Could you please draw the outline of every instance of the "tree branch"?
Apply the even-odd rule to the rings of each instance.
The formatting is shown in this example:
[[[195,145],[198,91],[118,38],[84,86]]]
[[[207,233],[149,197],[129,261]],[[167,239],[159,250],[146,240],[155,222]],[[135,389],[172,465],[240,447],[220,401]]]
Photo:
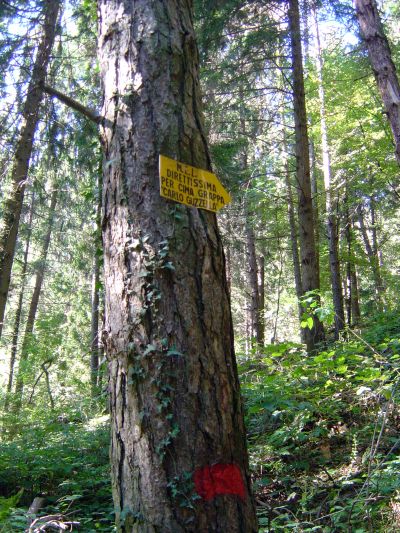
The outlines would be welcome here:
[[[36,387],[39,381],[43,374],[46,374],[46,380],[48,388],[49,388],[48,375],[48,370],[54,361],[51,359],[47,359],[49,360],[44,361],[41,366],[42,370],[38,376],[35,381],[28,401],[27,403],[29,406],[32,402]],[[49,394],[51,400],[52,406],[52,410],[54,407],[54,403],[51,394],[51,390]],[[46,364],[48,364],[47,368]]]
[[[42,86],[43,91],[49,95],[55,97],[63,103],[69,107],[77,111],[85,116],[90,120],[98,124],[101,122],[102,118],[97,112],[84,106],[74,99],[55,89],[44,83]]]

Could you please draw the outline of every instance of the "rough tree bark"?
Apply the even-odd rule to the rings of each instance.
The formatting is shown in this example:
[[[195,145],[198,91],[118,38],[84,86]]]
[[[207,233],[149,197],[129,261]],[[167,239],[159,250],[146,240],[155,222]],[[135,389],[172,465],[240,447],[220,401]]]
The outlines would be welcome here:
[[[360,27],[362,35],[367,47],[369,58],[391,128],[393,134],[395,149],[395,153],[397,161],[400,166],[400,85],[395,65],[392,59],[390,47],[382,25],[375,0],[354,0],[356,14]]]
[[[298,0],[288,0],[288,12],[292,59],[293,89],[293,100],[295,127],[296,179],[297,177],[299,235],[302,287],[304,293],[320,289],[317,267],[313,210],[310,177],[310,167],[308,134],[303,71],[301,39]],[[324,340],[324,330],[322,324],[315,315],[313,329],[305,329],[304,334],[308,351],[312,351],[317,343]]]
[[[1,336],[5,310],[8,294],[12,267],[27,177],[35,132],[39,116],[39,109],[43,94],[41,86],[44,82],[52,48],[54,42],[56,26],[60,4],[60,0],[44,0],[44,12],[43,35],[39,44],[30,82],[27,91],[27,95],[22,115],[22,122],[20,134],[16,147],[11,177],[11,190],[4,203],[0,231],[0,338]]]
[[[314,5],[312,10],[314,20],[316,40],[316,61],[320,107],[321,140],[323,163],[323,171],[326,199],[326,221],[328,240],[329,260],[332,294],[335,317],[335,339],[338,339],[340,331],[344,329],[345,323],[341,276],[339,254],[338,231],[338,219],[337,215],[338,197],[332,193],[333,181],[331,175],[331,163],[325,105],[325,93],[323,81],[323,64],[317,13]]]
[[[232,324],[222,245],[214,214],[172,203],[160,197],[158,181],[158,156],[162,154],[194,166],[209,169],[211,165],[203,126],[198,78],[198,59],[193,27],[191,2],[179,0],[149,2],[145,0],[99,0],[99,55],[104,92],[102,140],[104,148],[103,236],[105,271],[105,324],[104,341],[109,362],[112,428],[111,460],[113,493],[116,510],[117,529],[121,532],[160,533],[207,532],[257,532],[257,527],[251,495],[243,416],[233,345]],[[217,488],[217,471],[225,480],[227,472],[231,479],[217,495],[204,490],[204,479],[213,480],[212,487]]]
[[[46,265],[47,256],[50,243],[57,201],[58,189],[55,188],[52,193],[50,204],[47,231],[45,235],[36,273],[34,289],[32,295],[29,308],[21,350],[15,390],[16,394],[15,412],[19,412],[22,404],[22,400],[24,385],[24,368],[28,359],[29,354],[28,349],[30,340],[34,327],[39,301],[43,283]]]

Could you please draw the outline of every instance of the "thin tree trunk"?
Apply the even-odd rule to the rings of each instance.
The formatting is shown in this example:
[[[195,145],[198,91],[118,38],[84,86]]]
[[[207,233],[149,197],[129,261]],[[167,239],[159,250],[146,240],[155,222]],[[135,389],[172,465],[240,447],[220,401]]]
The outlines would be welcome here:
[[[323,83],[323,65],[318,22],[316,10],[314,6],[313,11],[313,15],[315,27],[317,50],[316,64],[317,68],[319,98],[320,102],[320,116],[323,165],[323,171],[326,199],[326,217],[328,240],[330,273],[332,293],[335,316],[335,339],[339,339],[339,334],[345,325],[343,298],[339,254],[337,209],[338,205],[337,192],[335,197],[332,193],[333,182],[331,176],[331,165],[326,118],[325,101],[325,93]]]
[[[287,129],[285,111],[285,103],[284,94],[282,91],[281,99],[282,145],[282,152],[281,159],[284,167],[285,185],[286,183],[288,205],[287,209],[290,232],[290,238],[293,266],[293,270],[298,309],[299,327],[302,320],[303,309],[300,302],[303,295],[298,239],[298,231],[296,219],[292,185],[291,180],[289,158],[289,152],[287,138]],[[302,342],[306,343],[304,329],[300,327],[300,337]],[[284,86],[284,79],[282,76],[282,89]],[[314,210],[314,217],[316,215]],[[315,197],[313,193],[313,198]]]
[[[350,267],[351,269],[350,261],[346,261],[346,269],[345,280],[343,289],[345,306],[346,314],[346,324],[351,327],[352,320],[351,297],[351,272]]]
[[[298,0],[289,0],[289,24],[292,52],[292,61],[295,131],[296,172],[298,193],[298,212],[302,283],[303,293],[319,290],[319,283],[316,259],[315,234],[310,177],[310,168],[309,149],[303,71]],[[313,329],[305,329],[304,333],[308,352],[314,350],[317,343],[324,340],[324,330],[322,324],[315,315]]]
[[[316,258],[316,264],[317,278],[320,279],[320,231],[319,222],[320,218],[319,209],[319,190],[317,177],[317,173],[315,168],[316,164],[314,145],[313,141],[310,139],[310,157],[311,165],[310,169],[311,185],[311,190],[313,211],[314,223],[315,242]]]
[[[394,140],[396,159],[400,166],[400,85],[395,65],[392,59],[390,47],[382,25],[375,0],[354,0],[356,14],[360,27],[362,35],[367,47],[369,58],[391,128]]]
[[[285,173],[286,184],[288,195],[288,214],[290,231],[293,267],[296,293],[298,304],[299,324],[303,313],[303,309],[300,303],[301,298],[304,294],[302,285],[300,261],[298,245],[297,232],[294,209],[292,187],[290,181],[290,175],[288,169],[288,163],[286,163],[287,170]],[[300,334],[302,341],[305,342],[304,330],[300,329]]]
[[[301,318],[303,313],[303,309],[300,303],[303,293],[300,262],[297,229],[294,204],[292,186],[290,176],[290,172],[286,134],[286,123],[284,113],[282,113],[282,122],[283,126],[282,137],[283,153],[285,180],[287,192],[288,206],[288,216],[290,232],[290,238],[292,254],[293,268],[295,287],[298,304],[298,309],[299,323],[301,322]],[[303,343],[305,341],[304,330],[300,327],[300,335]]]
[[[258,273],[257,258],[255,244],[255,234],[250,222],[248,213],[246,212],[245,232],[246,238],[248,260],[247,265],[248,283],[250,290],[249,315],[250,319],[250,330],[251,344],[255,347],[259,345],[260,333],[260,311],[259,294]]]
[[[258,341],[259,346],[264,346],[265,342],[265,256],[259,256],[258,263],[258,272],[259,280],[258,278],[259,298],[259,328],[260,326]]]
[[[381,270],[383,266],[383,257],[382,250],[378,243],[378,235],[377,226],[378,224],[376,208],[375,207],[376,203],[373,195],[370,199],[371,226],[372,242],[373,252],[377,259]]]
[[[355,265],[353,265],[351,271],[351,305],[352,325],[356,324],[360,321],[361,315],[359,300],[358,281],[357,277],[357,273]]]
[[[91,393],[92,397],[97,396],[98,386],[99,358],[99,286],[100,276],[99,259],[97,255],[97,251],[96,249],[93,263],[91,305],[91,348],[90,367],[91,389]]]
[[[273,344],[277,342],[277,332],[279,316],[280,308],[281,294],[282,290],[281,285],[283,269],[283,262],[282,253],[279,240],[278,239],[278,244],[280,260],[280,264],[278,280],[277,297],[276,309],[273,334],[271,341],[272,345]]]
[[[247,263],[247,270],[248,284],[250,291],[249,313],[250,329],[250,344],[252,348],[258,348],[261,328],[260,321],[260,314],[259,291],[257,258],[255,242],[255,233],[253,227],[249,210],[248,199],[245,197],[244,204],[245,230],[247,253],[248,260]],[[247,132],[246,123],[243,105],[241,105],[240,110],[240,114],[241,134],[247,138]],[[248,163],[247,144],[243,149],[241,160],[241,169],[244,173],[248,171]],[[240,100],[243,104],[244,100],[244,96],[242,90],[240,86],[239,95]],[[250,179],[247,184],[250,185]]]
[[[179,205],[179,221],[172,203],[159,196],[158,157],[162,154],[199,168],[210,169],[210,159],[202,119],[198,77],[198,57],[193,27],[191,3],[181,0],[158,2],[122,0],[99,0],[100,21],[99,56],[105,93],[103,113],[107,121],[101,131],[104,150],[103,236],[105,269],[105,346],[110,365],[110,377],[112,441],[111,448],[112,487],[116,511],[117,531],[126,533],[257,532],[257,526],[251,494],[242,407],[233,344],[232,324],[223,250],[215,214]]]
[[[227,282],[228,286],[229,294],[231,294],[232,280],[232,260],[231,245],[228,239],[227,238],[226,247],[225,245],[226,261],[226,266]],[[228,216],[228,235],[231,236],[231,226],[229,218],[229,214]]]
[[[356,267],[353,261],[352,230],[352,221],[347,209],[345,234],[347,243],[347,255],[348,255],[346,268],[348,297],[347,306],[347,322],[349,326],[353,325],[358,323],[361,317],[359,301],[358,282],[357,278]]]
[[[60,4],[60,0],[44,0],[44,29],[42,38],[39,45],[30,83],[27,90],[27,95],[22,115],[22,123],[20,135],[16,148],[11,176],[11,189],[3,207],[3,216],[0,228],[0,338],[2,331],[6,304],[8,295],[11,273],[17,238],[19,224],[35,132],[39,116],[39,111],[43,93],[41,86],[44,82],[52,48],[54,42],[56,26]]]
[[[39,301],[44,278],[47,256],[50,243],[56,206],[57,202],[58,190],[54,188],[51,198],[47,231],[43,242],[43,246],[40,257],[36,273],[34,289],[32,295],[27,318],[21,352],[15,390],[16,394],[15,412],[19,412],[21,407],[24,385],[24,372],[29,353],[29,345],[34,327]]]
[[[13,383],[14,369],[18,345],[19,333],[21,318],[23,301],[25,293],[26,279],[30,241],[32,230],[32,224],[35,201],[34,193],[33,191],[32,196],[25,246],[21,276],[21,285],[19,297],[17,305],[13,330],[12,342],[10,359],[9,370],[9,377],[7,387],[7,393],[10,394],[12,390]],[[9,404],[9,396],[7,396],[5,404],[5,410],[7,411]]]
[[[95,246],[93,263],[92,286],[91,311],[91,355],[90,364],[91,390],[92,398],[98,394],[99,386],[99,348],[100,344],[99,337],[99,315],[100,293],[100,265],[101,259],[99,251],[101,246],[101,211],[102,181],[99,174],[97,193],[96,217]]]
[[[384,289],[381,274],[378,255],[375,253],[370,241],[365,223],[363,206],[362,208],[361,204],[358,209],[358,218],[360,229],[363,239],[367,255],[371,268],[373,276],[374,282],[374,287],[377,306],[379,311],[383,309]]]
[[[346,302],[347,322],[348,326],[351,326],[353,317],[352,310],[352,267],[353,269],[352,260],[352,250],[351,227],[351,221],[349,211],[347,207],[346,213],[346,217],[345,234],[347,246],[346,278]],[[347,205],[347,198],[345,202]]]
[[[316,265],[317,279],[320,280],[320,223],[319,211],[318,178],[316,170],[316,162],[315,147],[312,138],[309,138],[310,169],[311,189],[314,223],[314,224],[316,259]],[[311,3],[307,0],[300,1],[300,7],[301,19],[300,26],[304,31],[302,38],[302,42],[304,43],[304,57],[306,64],[310,59],[310,33],[309,22],[312,9]],[[312,128],[312,119],[309,114],[307,118],[308,127]]]

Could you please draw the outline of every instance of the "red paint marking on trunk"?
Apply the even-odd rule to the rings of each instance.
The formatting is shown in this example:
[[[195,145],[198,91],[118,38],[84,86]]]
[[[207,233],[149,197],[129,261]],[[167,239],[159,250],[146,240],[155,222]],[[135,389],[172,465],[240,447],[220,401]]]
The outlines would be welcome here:
[[[202,467],[195,470],[193,478],[196,490],[199,496],[208,501],[219,495],[228,494],[240,496],[244,501],[245,497],[245,489],[241,472],[238,466],[233,464],[214,464],[216,465]]]

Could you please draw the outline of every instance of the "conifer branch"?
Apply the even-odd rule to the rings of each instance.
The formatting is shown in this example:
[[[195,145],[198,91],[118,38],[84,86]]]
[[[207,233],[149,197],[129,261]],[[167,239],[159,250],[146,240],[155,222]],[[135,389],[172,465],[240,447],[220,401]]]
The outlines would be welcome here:
[[[49,95],[55,97],[63,103],[69,107],[77,111],[85,116],[90,120],[98,124],[101,122],[102,118],[96,111],[86,107],[74,99],[68,96],[54,88],[44,83],[42,86],[43,91]]]

